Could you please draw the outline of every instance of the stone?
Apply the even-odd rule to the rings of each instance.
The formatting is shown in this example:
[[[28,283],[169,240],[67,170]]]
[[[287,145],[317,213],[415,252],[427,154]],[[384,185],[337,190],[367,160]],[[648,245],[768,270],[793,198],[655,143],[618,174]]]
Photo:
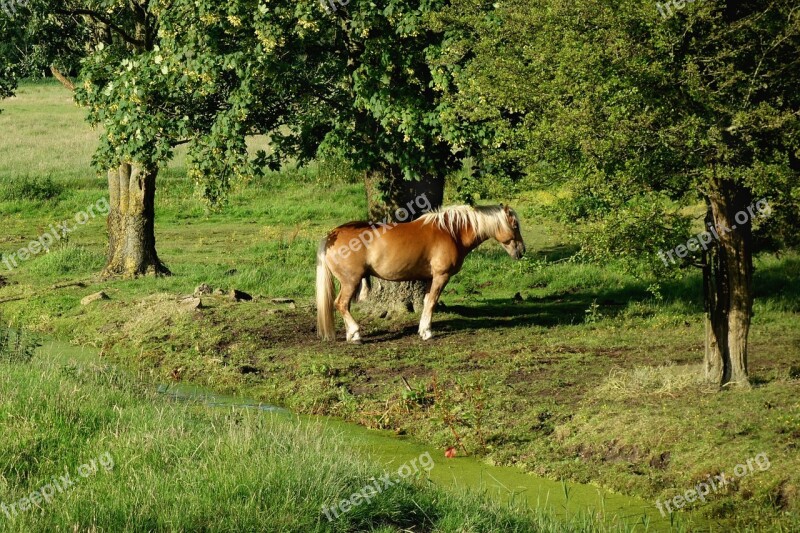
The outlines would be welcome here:
[[[203,307],[201,298],[193,296],[188,296],[183,298],[179,301],[179,305],[184,309],[189,310],[201,309]]]
[[[102,291],[89,295],[83,298],[80,302],[81,305],[85,306],[97,301],[110,299],[107,294]]]
[[[194,292],[194,296],[197,297],[204,295],[208,295],[212,294],[213,290],[208,284],[204,283],[203,283],[196,288]]]
[[[242,301],[250,301],[254,298],[250,294],[236,289],[232,289],[228,294],[230,299],[237,302]]]

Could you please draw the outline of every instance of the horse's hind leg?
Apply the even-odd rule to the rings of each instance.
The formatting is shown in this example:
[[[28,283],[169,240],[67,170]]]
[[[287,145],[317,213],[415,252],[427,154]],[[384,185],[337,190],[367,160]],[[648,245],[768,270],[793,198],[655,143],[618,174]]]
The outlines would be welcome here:
[[[350,280],[341,280],[341,288],[334,305],[344,318],[346,329],[346,337],[348,341],[359,343],[361,340],[359,326],[350,313],[350,306],[352,298],[360,286],[361,277],[354,281]]]
[[[357,302],[362,302],[366,300],[371,290],[371,285],[370,276],[366,275],[360,282],[360,288],[357,293],[356,298]]]
[[[424,301],[424,307],[419,326],[419,334],[423,340],[429,340],[433,335],[431,330],[432,314],[441,293],[449,280],[449,274],[442,274],[434,277]]]

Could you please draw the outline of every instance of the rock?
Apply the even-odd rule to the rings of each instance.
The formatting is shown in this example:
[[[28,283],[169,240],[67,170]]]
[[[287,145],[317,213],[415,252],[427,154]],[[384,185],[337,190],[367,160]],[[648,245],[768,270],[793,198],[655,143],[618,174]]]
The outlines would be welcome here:
[[[217,288],[219,289],[215,289],[212,294],[215,296],[223,296],[225,295],[225,291],[222,291],[224,290]]]
[[[238,270],[234,268],[227,270],[225,273],[226,276],[232,276],[237,274],[238,272]]]
[[[111,299],[102,291],[96,293],[89,295],[85,297],[80,301],[81,305],[88,305],[96,301],[105,300]]]
[[[228,294],[230,299],[237,302],[242,301],[249,301],[253,299],[251,295],[245,292],[236,289],[232,289]]]
[[[188,296],[183,298],[179,301],[179,305],[184,309],[189,310],[201,309],[203,307],[201,298],[193,296]]]
[[[204,295],[208,295],[212,294],[213,290],[208,284],[204,283],[203,283],[196,288],[194,292],[194,296],[197,297]]]

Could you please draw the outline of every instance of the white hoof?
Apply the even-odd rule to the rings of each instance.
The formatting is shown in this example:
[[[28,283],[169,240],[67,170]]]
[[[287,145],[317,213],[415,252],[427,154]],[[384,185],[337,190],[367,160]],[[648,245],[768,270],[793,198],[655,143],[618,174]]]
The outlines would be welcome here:
[[[347,337],[348,342],[359,343],[361,343],[360,331],[356,331],[352,333],[352,334],[348,333],[348,339]]]
[[[432,338],[433,336],[432,331],[428,329],[429,330],[424,330],[419,333],[422,340],[428,340]]]

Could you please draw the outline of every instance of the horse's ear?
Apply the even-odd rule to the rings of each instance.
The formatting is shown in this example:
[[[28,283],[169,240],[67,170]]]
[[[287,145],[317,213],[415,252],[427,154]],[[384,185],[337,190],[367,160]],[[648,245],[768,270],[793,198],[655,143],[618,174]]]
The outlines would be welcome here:
[[[508,214],[510,213],[510,209],[508,205],[505,205],[501,203],[501,208],[502,206],[506,214]]]

